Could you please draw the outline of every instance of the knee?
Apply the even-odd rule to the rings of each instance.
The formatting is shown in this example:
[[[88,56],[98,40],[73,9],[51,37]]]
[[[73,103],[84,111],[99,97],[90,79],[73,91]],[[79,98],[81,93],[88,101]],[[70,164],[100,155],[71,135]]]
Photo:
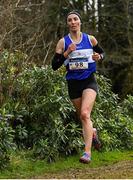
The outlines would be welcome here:
[[[84,110],[82,111],[81,112],[80,117],[81,121],[90,121],[91,120],[90,117],[90,113],[88,111]]]

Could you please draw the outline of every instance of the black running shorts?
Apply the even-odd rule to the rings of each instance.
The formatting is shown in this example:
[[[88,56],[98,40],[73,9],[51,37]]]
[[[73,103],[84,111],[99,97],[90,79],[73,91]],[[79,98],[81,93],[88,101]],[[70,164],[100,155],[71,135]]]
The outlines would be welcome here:
[[[89,88],[94,90],[94,92],[95,90],[97,94],[98,90],[98,87],[94,74],[91,74],[87,79],[79,80],[69,80],[67,81],[68,85],[68,92],[70,99],[75,99],[81,97],[82,95],[83,90],[87,89]]]

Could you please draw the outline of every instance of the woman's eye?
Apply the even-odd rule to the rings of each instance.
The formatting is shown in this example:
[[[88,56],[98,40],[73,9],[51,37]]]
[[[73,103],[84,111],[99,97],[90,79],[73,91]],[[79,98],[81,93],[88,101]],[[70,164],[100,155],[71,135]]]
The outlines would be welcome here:
[[[77,19],[79,18],[74,18],[75,21],[79,20]]]
[[[71,22],[71,19],[68,19],[68,22]]]

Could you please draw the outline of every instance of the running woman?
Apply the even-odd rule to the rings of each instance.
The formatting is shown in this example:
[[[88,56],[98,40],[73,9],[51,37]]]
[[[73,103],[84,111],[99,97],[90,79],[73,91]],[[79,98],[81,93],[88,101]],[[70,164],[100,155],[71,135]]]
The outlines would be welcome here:
[[[80,14],[76,11],[72,11],[67,14],[67,25],[69,29],[69,34],[60,39],[57,44],[55,53],[54,57],[52,61],[52,66],[53,70],[57,70],[59,68],[64,64],[66,67],[66,72],[67,70],[66,77],[67,83],[69,96],[75,108],[77,113],[80,118],[82,124],[84,143],[85,141],[85,148],[83,154],[80,158],[80,162],[85,163],[89,163],[91,160],[91,151],[93,135],[93,124],[91,120],[91,114],[96,97],[98,90],[97,82],[95,78],[96,66],[96,61],[101,61],[104,57],[104,53],[103,49],[99,46],[98,42],[94,36],[81,32],[81,18]]]

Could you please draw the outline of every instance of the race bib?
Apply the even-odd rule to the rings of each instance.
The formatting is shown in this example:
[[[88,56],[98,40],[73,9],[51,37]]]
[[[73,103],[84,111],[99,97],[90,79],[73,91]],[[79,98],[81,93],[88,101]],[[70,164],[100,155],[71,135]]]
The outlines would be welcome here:
[[[85,60],[85,58],[83,59],[71,59],[69,62],[69,70],[75,70],[88,69],[89,65],[87,57]]]

